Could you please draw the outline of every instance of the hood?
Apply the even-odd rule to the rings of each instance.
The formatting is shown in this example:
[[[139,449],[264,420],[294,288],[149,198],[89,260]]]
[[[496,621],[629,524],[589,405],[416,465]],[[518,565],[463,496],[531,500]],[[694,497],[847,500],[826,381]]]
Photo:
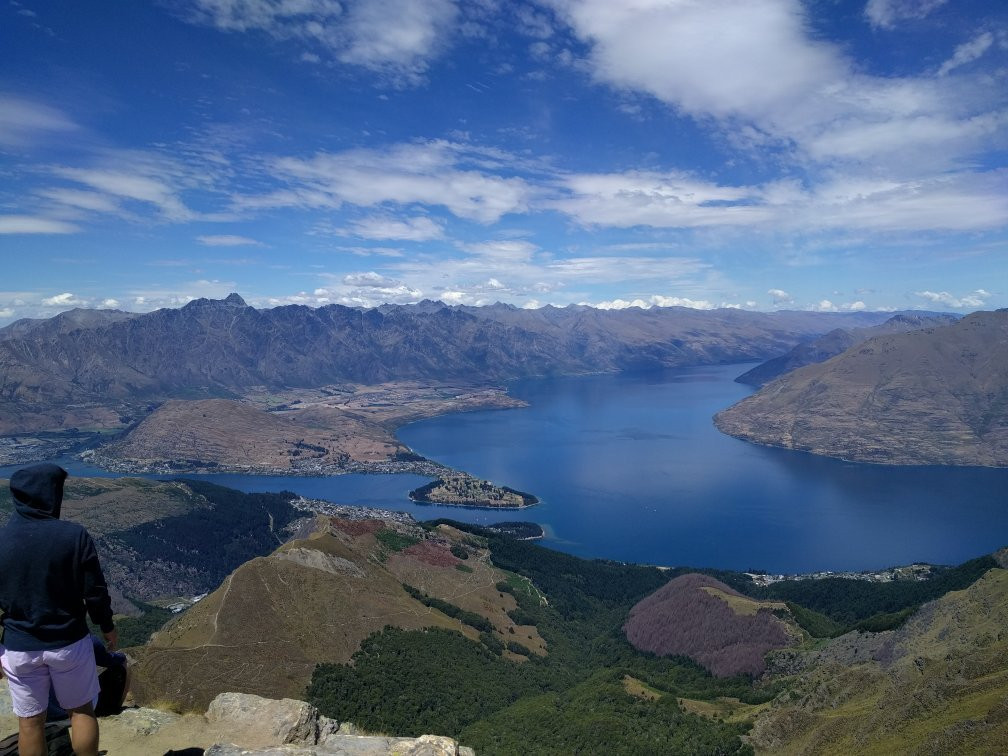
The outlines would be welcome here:
[[[33,519],[58,519],[60,515],[64,484],[68,474],[62,467],[47,463],[24,468],[14,473],[10,480],[10,489],[15,501],[15,508],[20,515]]]

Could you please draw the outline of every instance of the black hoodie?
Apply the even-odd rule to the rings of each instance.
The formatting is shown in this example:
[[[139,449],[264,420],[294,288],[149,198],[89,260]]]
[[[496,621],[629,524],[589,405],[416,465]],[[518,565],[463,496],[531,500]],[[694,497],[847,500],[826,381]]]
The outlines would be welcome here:
[[[9,480],[16,511],[0,531],[0,611],[3,615],[3,645],[13,651],[31,651],[64,647],[88,635],[85,613],[107,633],[114,628],[109,595],[92,538],[80,524],[59,520],[66,471],[54,464],[40,464],[17,471]]]

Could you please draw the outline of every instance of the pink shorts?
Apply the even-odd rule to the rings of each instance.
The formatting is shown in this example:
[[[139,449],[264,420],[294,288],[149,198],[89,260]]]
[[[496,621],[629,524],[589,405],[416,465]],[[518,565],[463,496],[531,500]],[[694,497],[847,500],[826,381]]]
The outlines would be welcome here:
[[[58,649],[35,651],[19,651],[7,650],[0,646],[0,663],[8,680],[11,695],[13,714],[23,718],[39,715],[48,708],[50,685],[61,707],[68,710],[82,706],[93,701],[100,691],[92,642],[88,635],[79,641]]]

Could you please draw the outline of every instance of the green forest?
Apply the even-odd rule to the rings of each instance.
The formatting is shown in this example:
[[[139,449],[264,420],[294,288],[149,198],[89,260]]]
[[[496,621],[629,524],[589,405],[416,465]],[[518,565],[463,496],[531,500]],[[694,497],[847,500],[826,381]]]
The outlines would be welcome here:
[[[516,662],[502,656],[507,648],[522,653],[517,640],[484,630],[478,642],[446,629],[407,631],[390,627],[369,637],[348,665],[319,665],[306,695],[325,714],[367,729],[413,735],[436,731],[453,736],[482,754],[566,754],[590,751],[617,754],[689,753],[750,753],[742,738],[746,726],[684,712],[677,699],[711,700],[728,696],[754,705],[771,699],[783,691],[782,683],[764,684],[745,677],[717,678],[687,658],[661,658],[635,650],[620,630],[631,606],[678,575],[698,571],[706,573],[755,598],[775,598],[787,601],[795,619],[815,637],[829,637],[855,625],[872,632],[900,623],[920,603],[971,583],[994,563],[985,558],[940,571],[928,580],[884,584],[850,580],[786,581],[761,589],[742,573],[714,570],[665,570],[604,560],[585,560],[463,523],[440,520],[424,523],[429,529],[444,521],[469,532],[489,546],[493,563],[512,575],[497,585],[498,591],[512,593],[518,602],[511,619],[534,625],[549,647],[546,658],[526,652],[527,661]],[[653,700],[629,694],[623,683],[626,676],[642,682],[659,695]],[[414,597],[455,617],[462,610],[406,587]],[[549,602],[539,601],[540,590]]]

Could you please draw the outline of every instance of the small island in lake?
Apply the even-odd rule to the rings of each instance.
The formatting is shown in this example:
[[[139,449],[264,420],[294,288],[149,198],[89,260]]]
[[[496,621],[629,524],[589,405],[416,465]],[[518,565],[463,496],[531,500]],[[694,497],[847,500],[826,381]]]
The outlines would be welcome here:
[[[441,504],[461,506],[517,509],[532,506],[538,503],[537,497],[505,486],[500,486],[464,473],[453,473],[440,477],[428,484],[409,492],[410,499],[419,503]]]
[[[493,533],[510,537],[519,540],[529,541],[541,539],[545,537],[545,532],[541,525],[531,522],[520,521],[512,522],[500,522],[485,526],[484,529]]]

